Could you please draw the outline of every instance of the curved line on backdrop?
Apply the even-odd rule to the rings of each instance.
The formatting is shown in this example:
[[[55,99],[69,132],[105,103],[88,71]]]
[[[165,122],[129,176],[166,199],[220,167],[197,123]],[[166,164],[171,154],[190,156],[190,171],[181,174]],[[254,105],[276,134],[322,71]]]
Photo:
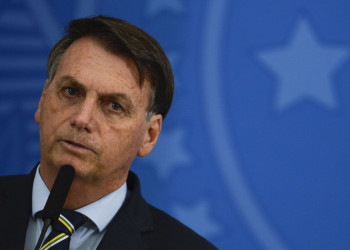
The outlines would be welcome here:
[[[221,76],[219,69],[220,63],[220,42],[223,35],[223,23],[227,6],[227,0],[210,0],[205,17],[203,40],[201,67],[204,98],[204,100],[210,100],[210,102],[204,101],[205,108],[208,115],[206,116],[209,129],[209,135],[212,142],[214,152],[218,160],[218,165],[223,179],[233,199],[232,200],[234,204],[239,210],[244,220],[255,237],[262,246],[266,249],[276,249],[285,250],[287,248],[270,224],[267,219],[260,210],[249,187],[246,182],[243,174],[240,169],[240,165],[235,154],[233,141],[228,139],[229,130],[225,121],[225,116],[223,108],[217,107],[224,107],[221,94],[222,92],[221,86],[223,82]]]

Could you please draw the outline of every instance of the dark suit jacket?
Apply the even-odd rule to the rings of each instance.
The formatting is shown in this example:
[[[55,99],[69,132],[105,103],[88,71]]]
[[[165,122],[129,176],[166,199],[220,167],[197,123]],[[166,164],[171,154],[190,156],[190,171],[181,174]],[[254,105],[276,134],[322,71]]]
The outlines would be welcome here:
[[[145,202],[140,193],[140,186],[138,178],[133,172],[129,172],[127,183],[128,191],[128,195],[124,203],[109,225],[106,233],[99,245],[97,249],[135,249],[139,250],[144,249],[163,249],[167,250],[172,249],[217,249],[203,238],[187,227],[167,214]],[[0,249],[19,250],[24,249],[26,231],[31,213],[32,186],[35,173],[34,170],[28,175],[21,175],[0,177]]]

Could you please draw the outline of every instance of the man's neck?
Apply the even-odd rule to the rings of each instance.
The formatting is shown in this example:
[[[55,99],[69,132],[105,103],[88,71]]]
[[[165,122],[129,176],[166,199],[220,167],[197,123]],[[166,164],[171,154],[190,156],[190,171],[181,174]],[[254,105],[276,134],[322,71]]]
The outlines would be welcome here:
[[[78,176],[75,176],[64,205],[64,208],[73,210],[78,209],[89,204],[118,189],[126,182],[128,171],[120,175],[119,174],[120,178],[112,178],[101,180],[90,180],[84,179]],[[47,171],[47,168],[40,166],[40,175],[48,189],[51,190],[57,174],[58,173],[52,174],[53,171]]]

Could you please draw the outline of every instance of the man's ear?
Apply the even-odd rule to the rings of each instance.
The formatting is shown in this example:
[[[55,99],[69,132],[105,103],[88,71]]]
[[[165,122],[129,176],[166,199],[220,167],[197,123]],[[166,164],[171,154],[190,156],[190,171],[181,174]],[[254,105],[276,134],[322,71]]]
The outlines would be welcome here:
[[[45,85],[42,92],[39,102],[38,107],[35,113],[34,117],[37,124],[40,124],[40,118],[42,103],[46,93],[46,89],[48,85],[48,80],[46,80]]]
[[[161,131],[162,125],[162,115],[158,114],[157,115],[153,115],[148,123],[148,128],[145,135],[144,141],[138,152],[137,156],[143,157],[147,155],[151,152],[157,141]]]

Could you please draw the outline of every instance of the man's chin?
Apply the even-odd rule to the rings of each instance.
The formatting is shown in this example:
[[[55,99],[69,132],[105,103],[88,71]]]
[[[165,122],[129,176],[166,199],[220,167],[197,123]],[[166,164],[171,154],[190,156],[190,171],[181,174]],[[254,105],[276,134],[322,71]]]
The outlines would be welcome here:
[[[88,181],[94,179],[94,166],[93,166],[90,164],[74,164],[76,165],[71,164],[75,170],[75,178],[84,181]]]
[[[63,150],[58,150],[51,156],[52,161],[51,162],[56,166],[54,167],[59,168],[65,165],[69,165],[73,166],[76,171],[80,169],[84,169],[91,165],[93,160],[91,157],[82,156],[69,153]]]
[[[91,175],[92,165],[91,163],[87,163],[78,159],[66,159],[63,157],[53,163],[52,165],[54,169],[53,170],[54,172],[58,172],[61,167],[65,165],[70,165],[74,168],[75,172],[75,177],[82,178],[88,178],[89,175]]]

